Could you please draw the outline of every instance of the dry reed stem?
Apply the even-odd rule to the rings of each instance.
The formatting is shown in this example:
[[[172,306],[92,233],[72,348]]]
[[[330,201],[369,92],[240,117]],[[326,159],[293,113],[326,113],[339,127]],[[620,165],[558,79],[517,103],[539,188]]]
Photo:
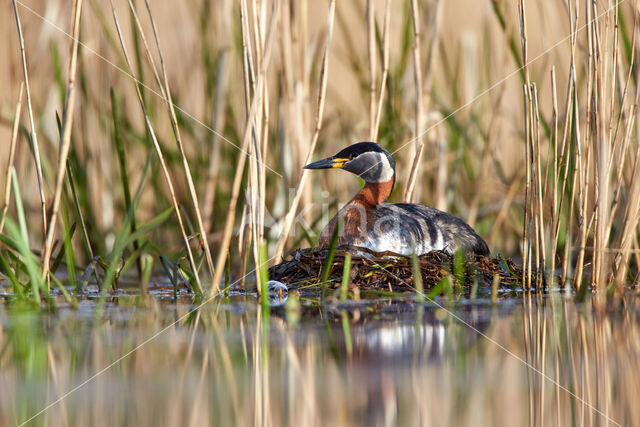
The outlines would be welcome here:
[[[535,201],[537,204],[536,209],[537,213],[536,220],[537,239],[536,256],[536,265],[537,279],[539,279],[541,271],[544,275],[544,269],[546,266],[546,252],[544,222],[544,211],[543,196],[544,190],[542,184],[542,167],[540,141],[540,118],[537,88],[533,83],[533,100],[535,123],[534,147],[535,149],[535,162],[534,167],[536,171],[535,182],[537,197]]]
[[[560,182],[558,163],[558,148],[557,130],[558,126],[557,88],[555,67],[552,69],[551,82],[553,90],[554,134],[554,165],[553,186],[552,227],[554,231],[551,254],[552,264],[550,269],[551,279],[551,283],[553,283],[555,259],[559,236],[559,229],[561,216],[561,212],[567,187],[568,173],[569,169],[567,162],[569,155],[570,146],[567,142],[571,124],[571,120],[573,116],[574,64],[575,43],[573,22],[571,19],[571,14],[569,11],[569,17],[572,34],[572,49],[569,76],[567,87],[564,111],[565,120],[563,127],[563,135],[562,144],[560,150],[560,164],[566,164],[565,169],[562,179],[560,198],[558,202],[558,182]],[[564,267],[566,272],[566,264]]]
[[[251,159],[257,176],[257,189],[250,188],[257,203],[251,205],[251,208],[255,210],[257,206],[257,212],[254,214],[256,218],[254,230],[256,230],[254,242],[254,253],[255,265],[260,265],[259,249],[264,240],[264,222],[266,202],[266,175],[263,161],[267,155],[269,128],[269,82],[267,78],[267,68],[262,68],[259,62],[259,68],[264,73],[261,77],[264,83],[262,89],[260,115],[260,121],[256,122],[259,138],[255,140],[256,157]],[[267,16],[267,0],[262,0],[258,22],[258,26],[254,27],[254,31],[259,35],[260,46],[259,53],[260,53],[264,44],[264,33]],[[271,14],[276,17],[280,17],[279,9],[280,5],[280,0],[273,0],[272,5]],[[256,270],[257,283],[260,285],[259,270]],[[259,59],[261,62],[262,58],[260,55]]]
[[[210,144],[211,148],[209,165],[205,187],[203,215],[203,220],[207,232],[213,232],[213,222],[214,205],[216,198],[216,192],[218,180],[220,164],[220,153],[221,145],[215,135],[211,134]],[[225,49],[220,54],[219,65],[216,82],[216,98],[211,120],[213,129],[223,129],[225,121],[225,100],[227,95],[227,91],[229,71],[229,50]]]
[[[522,278],[525,289],[529,289],[531,284],[531,239],[530,235],[532,210],[531,183],[531,140],[532,112],[530,90],[530,82],[528,69],[526,15],[525,3],[524,0],[519,0],[518,7],[518,11],[520,27],[521,49],[523,69],[525,77],[525,81],[523,87],[523,96],[525,148],[525,186],[524,209],[523,232],[522,249],[523,247],[523,276]]]
[[[525,185],[523,235],[523,262],[522,277],[524,288],[528,290],[531,284],[531,258],[532,254],[531,243],[531,217],[533,213],[531,191],[531,155],[530,151],[531,139],[531,125],[532,121],[530,87],[525,83],[523,86],[524,115],[525,159]]]
[[[367,40],[368,54],[369,76],[369,137],[370,141],[375,141],[376,133],[375,125],[376,121],[376,49],[375,26],[375,6],[373,0],[367,0],[366,10],[367,20]]]
[[[246,1],[240,1],[240,13],[242,37],[243,67],[243,79],[245,91],[245,109],[247,124],[249,119],[252,102],[251,101],[251,87],[254,87],[255,75],[253,69],[252,53],[248,42],[250,38],[247,22],[247,14]]]
[[[637,232],[640,219],[640,178],[637,177],[640,175],[640,144],[637,144],[636,153],[632,175],[633,179],[628,194],[628,201],[624,219],[624,225],[619,244],[621,251],[618,255],[615,260],[617,271],[616,279],[618,296],[622,293],[630,255],[631,251],[632,238]]]
[[[607,121],[611,120],[606,111],[605,86],[608,79],[609,65],[608,61],[609,55],[602,56],[602,37],[599,22],[596,18],[593,25],[595,35],[594,42],[594,60],[595,70],[594,93],[595,115],[594,119],[595,131],[591,142],[598,145],[594,147],[596,182],[596,200],[595,233],[593,259],[592,285],[599,295],[603,295],[602,290],[606,288],[606,280],[608,265],[607,261],[608,256],[605,250],[608,246],[606,237],[608,220],[610,208],[609,182],[610,170],[611,141],[606,135]],[[598,16],[597,5],[592,1],[593,16]],[[611,73],[611,85],[615,88],[615,73]]]
[[[421,67],[420,42],[420,26],[418,4],[417,0],[411,0],[412,19],[414,32],[413,61],[415,93],[415,125],[414,129],[415,153],[408,179],[404,197],[405,202],[412,203],[415,201],[415,186],[424,147],[423,136],[424,121],[423,104],[422,74]]]
[[[257,92],[257,84],[256,79],[262,79],[266,77],[262,73],[261,61],[262,39],[258,21],[258,8],[255,0],[251,0],[251,13],[249,14],[252,31],[248,27],[249,21],[245,21],[247,26],[246,33],[250,40],[245,44],[248,48],[250,53],[253,52],[253,56],[248,55],[250,68],[259,70],[257,77],[251,81],[253,89],[253,94],[257,99],[258,109],[255,116],[250,123],[252,130],[252,135],[249,146],[249,184],[248,188],[249,192],[249,213],[251,220],[251,239],[253,243],[252,247],[255,265],[259,265],[260,225],[259,214],[256,210],[256,207],[259,202],[259,194],[260,188],[258,166],[255,161],[260,154],[260,142],[262,117],[264,113],[264,80],[259,92]],[[256,270],[256,281],[258,289],[261,289],[260,284],[260,273]],[[242,6],[247,13],[249,11],[246,0],[241,0]],[[251,40],[253,40],[253,50],[251,47]],[[255,58],[255,64],[253,63],[251,58]],[[246,88],[249,82],[245,82]]]
[[[264,239],[264,231],[266,207],[266,200],[267,196],[266,191],[266,170],[264,162],[268,155],[269,139],[269,118],[270,114],[269,105],[269,87],[267,79],[265,75],[265,84],[263,88],[263,100],[262,129],[261,138],[260,157],[261,161],[257,163],[260,181],[259,194],[259,202],[258,206],[259,210],[259,224],[260,226],[259,239],[262,243]],[[274,7],[280,5],[280,1],[274,1]],[[273,9],[272,13],[280,14],[277,10]]]
[[[580,237],[578,263],[576,273],[576,288],[581,288],[582,284],[582,274],[585,255],[586,242],[588,237],[586,217],[588,217],[587,204],[589,185],[591,141],[593,137],[593,133],[592,126],[595,126],[593,115],[594,102],[597,102],[595,85],[596,81],[594,74],[596,70],[594,55],[594,29],[592,15],[592,11],[589,1],[585,0],[587,44],[588,61],[587,70],[587,96],[585,132],[584,142],[587,152],[587,160],[585,164],[580,152],[578,163],[580,167],[581,176],[580,185],[578,196],[581,201],[579,222],[580,226]]]
[[[558,240],[558,234],[560,215],[560,211],[558,205],[558,186],[559,180],[558,155],[558,111],[557,88],[555,65],[551,71],[550,79],[552,99],[552,115],[553,131],[552,135],[553,139],[553,176],[551,184],[552,188],[552,201],[551,216],[550,220],[554,234],[552,240],[552,245],[550,253],[550,266],[548,270],[549,274],[547,280],[550,288],[553,289],[555,278],[555,262]],[[562,187],[564,192],[564,184]]]
[[[257,92],[256,81],[255,79],[251,81],[245,79],[245,91],[250,94],[249,86],[251,85],[253,89],[253,94],[257,99],[258,110],[255,117],[252,118],[250,123],[252,131],[252,135],[249,146],[249,195],[250,199],[248,205],[251,224],[250,230],[254,260],[255,266],[259,265],[260,227],[259,213],[256,210],[256,206],[259,202],[259,195],[260,187],[256,159],[260,154],[260,144],[259,140],[261,136],[259,124],[264,111],[264,91]],[[254,55],[247,55],[249,68],[261,71],[261,57],[262,41],[257,16],[257,6],[255,0],[252,0],[252,12],[250,16],[253,31],[250,31],[248,25],[249,21],[245,20],[245,28],[243,33],[243,37],[247,37],[249,41],[243,42],[243,46],[247,46],[249,54],[254,50]],[[261,290],[260,281],[260,272],[256,269],[255,274],[256,278],[257,288]],[[241,0],[241,7],[248,14],[248,9],[246,0]],[[256,79],[264,79],[266,76],[260,73]],[[255,58],[256,64],[252,64],[252,58]],[[254,48],[251,48],[251,40],[253,40]]]
[[[264,45],[264,27],[267,13],[266,1],[261,2],[259,17],[257,6],[254,0],[252,0],[252,32],[256,47],[255,57],[257,62],[256,67],[260,72],[258,77],[263,82],[260,92],[254,92],[254,96],[258,97],[259,108],[256,116],[252,122],[253,130],[249,153],[254,155],[250,156],[249,175],[249,187],[250,195],[249,212],[252,219],[252,233],[254,262],[256,266],[260,265],[259,249],[264,239],[264,220],[266,200],[266,175],[263,162],[266,153],[268,138],[268,123],[269,111],[268,106],[269,102],[268,91],[267,68],[262,66],[263,58],[261,52]],[[279,17],[279,9],[280,2],[276,0],[272,4],[271,16]],[[261,289],[260,272],[257,268],[255,272],[258,289]],[[243,0],[243,9],[247,10],[245,0]],[[248,29],[244,29],[243,36],[249,33]],[[245,81],[245,91],[248,86],[249,82]],[[250,46],[247,42],[244,46]]]
[[[246,120],[246,126],[251,127],[252,139],[256,138],[255,120],[250,111],[252,88],[253,93],[256,98],[263,93],[256,93],[256,78],[254,70],[255,66],[253,62],[254,53],[252,47],[249,25],[248,9],[246,0],[240,1],[240,14],[242,37],[243,69],[243,77],[245,98]],[[251,242],[255,240],[254,226],[256,223],[253,210],[251,206],[255,204],[254,192],[252,192],[250,203],[244,203],[238,240],[239,252],[242,259],[242,265],[243,275],[246,269],[248,259],[247,254],[252,247]],[[250,162],[249,173],[250,186],[254,190],[256,179],[254,173],[254,167],[253,162]],[[253,249],[252,253],[255,261],[255,265],[259,265],[258,245],[253,245]],[[256,271],[257,288],[260,289],[260,274]],[[245,219],[250,219],[245,226]],[[255,103],[262,105],[257,99]],[[254,147],[251,144],[247,147]],[[251,153],[252,149],[252,148],[248,148]]]
[[[559,204],[558,211],[562,209],[567,186],[569,169],[568,164],[568,160],[570,152],[570,146],[569,137],[571,129],[575,130],[576,151],[579,151],[580,131],[579,125],[580,121],[579,113],[574,115],[578,100],[576,87],[577,83],[575,54],[577,41],[577,29],[576,25],[579,15],[579,8],[577,3],[573,13],[571,8],[572,1],[569,0],[567,7],[567,15],[569,20],[571,49],[570,52],[569,77],[567,85],[564,129],[563,134],[562,151],[565,152],[563,160],[566,165],[565,170]],[[563,260],[563,269],[561,283],[565,285],[570,275],[571,264],[570,260],[572,241],[572,230],[574,218],[574,208],[577,177],[577,168],[574,164],[573,172],[571,178],[571,194],[568,211],[570,214],[566,226],[568,230]],[[560,221],[556,223],[554,242],[556,245],[559,238],[559,227]]]
[[[383,64],[382,75],[380,85],[380,91],[375,118],[373,133],[371,139],[373,141],[377,141],[383,107],[383,103],[385,96],[387,79],[388,79],[390,48],[390,14],[391,0],[386,0],[385,5],[383,37],[382,41],[383,45]]]
[[[262,65],[256,85],[256,89],[249,109],[243,139],[242,148],[235,171],[229,207],[219,251],[215,267],[212,288],[218,289],[218,284],[223,274],[232,234],[236,208],[238,198],[246,159],[245,154],[253,133],[253,125],[259,109],[259,98],[258,94],[262,93],[263,78],[266,74],[271,54],[271,48],[273,43],[276,14],[272,14],[269,21],[262,56]],[[256,265],[256,271],[260,267]]]
[[[252,11],[251,16],[252,19],[251,22],[253,29],[253,41],[254,43],[253,52],[255,52],[255,65],[257,70],[261,70],[262,66],[263,35],[258,22],[259,15],[261,21],[262,19],[261,13],[259,14],[257,5],[255,0],[251,0]],[[266,0],[260,0],[261,6],[265,3]],[[240,0],[245,3],[245,10],[247,10],[246,5],[246,0]],[[254,85],[254,91],[256,88]],[[254,84],[256,83],[254,79]]]
[[[328,74],[329,56],[335,16],[335,0],[331,0],[328,8],[327,29],[322,65],[320,73],[320,83],[316,116],[315,128],[304,164],[310,163],[315,149],[322,126],[324,111],[326,92]],[[282,256],[296,213],[299,202],[303,193],[308,176],[309,170],[303,169],[302,175],[300,181],[288,212],[284,220],[281,236],[277,243],[274,258],[278,261]]]
[[[578,165],[577,172],[579,176],[578,185],[579,222],[580,236],[578,247],[579,249],[578,258],[574,280],[574,287],[579,290],[582,286],[585,252],[589,226],[587,221],[588,215],[588,200],[587,193],[589,186],[589,173],[588,166],[591,161],[591,146],[590,143],[587,147],[584,159],[582,152],[578,153]],[[580,144],[578,139],[578,146]]]
[[[17,9],[16,0],[12,0],[16,22],[21,55],[23,75],[24,75],[24,83],[26,90],[28,110],[29,114],[30,136],[33,153],[38,184],[41,207],[43,230],[43,237],[47,232],[47,220],[46,199],[44,191],[44,184],[37,133],[34,118],[32,104],[25,49],[21,23]]]
[[[79,40],[81,12],[83,0],[74,0],[72,19],[73,25],[72,30],[73,38],[71,44],[71,56],[69,61],[67,87],[63,112],[61,132],[60,140],[61,140],[53,204],[47,230],[43,253],[43,258],[42,275],[43,279],[48,279],[51,252],[52,252],[57,219],[62,194],[63,186],[66,170],[67,160],[71,143],[71,136],[75,99],[75,85]]]
[[[189,242],[189,240],[180,210],[172,180],[167,167],[162,150],[155,135],[144,101],[137,78],[135,80],[134,85],[137,97],[145,119],[145,124],[150,136],[165,178],[173,207],[178,221],[190,266],[194,274],[197,284],[201,287],[199,276],[197,273],[197,268]],[[111,0],[112,13],[118,36],[128,70],[131,75],[135,76],[129,57],[119,23],[113,0]],[[132,11],[135,19],[137,22],[137,17],[135,17],[135,11]]]
[[[417,197],[416,187],[424,149],[424,138],[427,131],[423,130],[425,126],[425,114],[429,111],[431,99],[430,93],[431,77],[433,73],[433,66],[437,52],[437,43],[439,39],[441,11],[441,0],[436,0],[433,9],[433,19],[431,23],[431,34],[426,64],[423,75],[420,50],[421,39],[418,4],[417,0],[412,0],[411,5],[414,36],[413,58],[414,62],[414,79],[416,96],[415,111],[416,116],[414,141],[416,145],[416,150],[409,175],[404,197],[406,202],[415,202]],[[436,183],[435,199],[437,208],[446,209],[445,183],[448,165],[445,159],[447,155],[443,140],[438,140],[438,154],[439,160],[437,164],[438,171]]]
[[[12,128],[11,139],[8,160],[6,170],[5,184],[4,201],[2,212],[0,215],[0,235],[3,231],[7,213],[9,208],[12,184],[12,174],[11,172],[14,165],[15,155],[19,128],[20,118],[22,107],[24,87],[24,82],[21,82],[19,92],[18,102],[16,104],[14,120]]]
[[[160,61],[164,85],[163,97],[167,104],[170,120],[175,138],[182,162],[189,190],[189,194],[192,202],[201,239],[210,273],[212,277],[214,272],[213,262],[203,221],[197,195],[188,160],[185,153],[176,115],[168,80],[164,59],[160,45],[157,29],[148,0],[145,0],[148,15],[151,23],[156,46]],[[193,271],[196,276],[198,271]]]

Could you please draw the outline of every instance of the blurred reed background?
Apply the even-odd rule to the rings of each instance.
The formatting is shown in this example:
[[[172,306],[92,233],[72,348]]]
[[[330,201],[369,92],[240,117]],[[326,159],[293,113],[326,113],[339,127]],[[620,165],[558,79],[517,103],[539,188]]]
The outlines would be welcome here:
[[[636,56],[637,8],[634,1],[559,1],[546,2],[402,0],[343,2],[257,0],[172,2],[24,1],[6,2],[0,10],[4,43],[0,47],[0,74],[5,90],[0,93],[0,137],[8,142],[0,148],[8,217],[19,222],[22,212],[14,201],[11,166],[15,165],[26,230],[16,226],[7,231],[8,246],[17,255],[4,257],[9,265],[41,272],[41,277],[61,259],[83,268],[99,255],[109,284],[125,267],[151,268],[147,254],[162,255],[185,270],[197,288],[216,289],[229,262],[235,275],[250,272],[260,259],[263,241],[271,264],[294,247],[313,245],[328,215],[355,192],[359,183],[340,174],[319,174],[311,181],[301,166],[358,140],[376,140],[396,154],[399,180],[390,201],[418,201],[458,215],[469,222],[487,240],[493,252],[523,259],[526,284],[538,270],[550,274],[560,266],[562,282],[586,290],[586,284],[613,291],[615,284],[638,282],[640,193]],[[18,248],[42,249],[31,259]],[[19,46],[23,39],[27,76]],[[14,7],[20,17],[21,37],[17,28]],[[80,46],[69,35],[78,34]]]
[[[0,261],[4,282],[0,312],[0,424],[75,425],[273,424],[568,425],[640,424],[637,401],[640,352],[636,292],[623,286],[638,283],[640,186],[638,129],[637,1],[380,0],[376,1],[239,0],[159,2],[78,0],[58,1],[14,0],[0,6],[0,80],[0,125],[3,201]],[[468,301],[447,293],[428,304],[410,295],[389,295],[367,302],[354,297],[316,302],[291,295],[286,309],[260,310],[252,294],[225,295],[205,305],[199,296],[224,284],[241,283],[244,275],[297,247],[315,244],[324,220],[356,191],[359,183],[337,172],[307,176],[301,166],[354,142],[373,139],[396,153],[399,179],[391,201],[420,201],[463,217],[487,240],[493,252],[523,260],[525,289],[544,270],[549,287],[560,282],[577,293],[498,295]],[[109,300],[82,291],[96,282],[105,298],[126,274],[143,293],[114,292]],[[618,296],[620,304],[573,303],[572,295],[584,296],[593,284],[600,295]],[[173,283],[174,291],[149,283],[152,272]],[[181,280],[188,282],[197,296],[176,298]],[[54,314],[38,308],[47,300]],[[264,267],[255,278],[264,283]]]

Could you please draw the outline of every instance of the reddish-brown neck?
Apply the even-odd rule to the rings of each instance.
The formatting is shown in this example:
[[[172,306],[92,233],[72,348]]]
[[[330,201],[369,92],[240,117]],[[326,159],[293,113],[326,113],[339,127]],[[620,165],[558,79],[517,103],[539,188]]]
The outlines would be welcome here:
[[[379,183],[373,183],[367,182],[363,188],[357,193],[352,202],[359,203],[370,206],[374,206],[383,203],[390,195],[392,191],[394,183],[394,179],[393,178],[387,182]]]

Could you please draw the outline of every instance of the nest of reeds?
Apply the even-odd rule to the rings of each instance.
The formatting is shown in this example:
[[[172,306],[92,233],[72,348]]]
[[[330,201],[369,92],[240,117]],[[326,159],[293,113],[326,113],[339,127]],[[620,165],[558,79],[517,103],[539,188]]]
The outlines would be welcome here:
[[[340,286],[344,273],[345,257],[348,251],[351,257],[351,267],[349,277],[351,289],[396,292],[415,292],[417,285],[411,257],[365,256],[361,250],[355,251],[351,249],[337,248],[331,263],[327,266],[328,248],[310,248],[297,250],[289,254],[283,262],[270,268],[269,273],[270,279],[285,283],[290,289],[310,289],[321,285],[332,289]],[[519,285],[522,272],[512,261],[471,254],[457,258],[439,250],[418,257],[417,262],[425,292],[446,281],[451,287],[467,293],[474,287],[490,288],[495,287],[514,289]],[[325,268],[329,269],[327,281],[322,283]]]

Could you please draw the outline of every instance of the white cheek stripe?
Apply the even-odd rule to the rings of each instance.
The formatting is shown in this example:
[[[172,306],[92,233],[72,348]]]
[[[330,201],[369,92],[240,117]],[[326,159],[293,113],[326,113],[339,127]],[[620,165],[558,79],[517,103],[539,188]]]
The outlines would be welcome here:
[[[382,163],[383,165],[383,169],[384,173],[382,175],[379,179],[378,182],[387,182],[391,180],[393,178],[394,172],[389,163],[387,156],[382,153],[377,153],[376,157],[378,157],[378,161]]]

